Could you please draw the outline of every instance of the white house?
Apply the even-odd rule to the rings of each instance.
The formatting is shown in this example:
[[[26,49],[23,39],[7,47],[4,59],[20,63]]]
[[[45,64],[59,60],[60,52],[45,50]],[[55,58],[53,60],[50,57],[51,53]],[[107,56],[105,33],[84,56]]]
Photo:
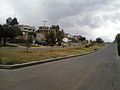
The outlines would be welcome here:
[[[17,25],[18,27],[18,29],[19,27],[22,32],[23,36],[16,37],[19,39],[23,39],[26,40],[27,38],[27,33],[30,32],[34,32],[35,31],[35,27],[34,26],[24,25]]]

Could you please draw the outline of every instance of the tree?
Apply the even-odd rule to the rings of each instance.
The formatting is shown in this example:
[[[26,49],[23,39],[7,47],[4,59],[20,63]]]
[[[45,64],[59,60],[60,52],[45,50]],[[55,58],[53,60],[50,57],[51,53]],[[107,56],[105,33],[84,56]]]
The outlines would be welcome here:
[[[82,36],[80,36],[79,39],[81,41],[86,41],[86,38]]]
[[[12,21],[12,18],[10,17],[6,19],[6,25],[10,25]]]
[[[0,46],[1,44],[3,32],[3,27],[0,23]]]
[[[2,28],[0,30],[3,30],[1,31],[0,32],[2,32],[0,35],[1,40],[3,37],[4,45],[6,45],[7,38],[9,38],[13,39],[18,36],[21,36],[22,34],[22,33],[18,27],[14,25],[18,25],[17,17],[16,19],[15,16],[13,20],[10,16],[9,18],[6,19],[6,24],[2,26],[1,24],[0,28]]]
[[[12,27],[16,30],[17,36],[22,36],[23,34],[21,30],[19,30],[21,29],[16,26]]]
[[[116,39],[115,39],[117,43],[118,53],[119,57],[120,55],[120,34],[117,34],[116,37]]]
[[[9,25],[14,26],[19,24],[17,18],[15,16],[13,19],[10,17],[6,19],[6,25]]]
[[[64,31],[62,31],[64,30],[60,31],[60,26],[58,25],[53,25],[50,27],[50,31],[51,29],[54,33],[55,43],[58,43],[58,46],[61,46],[62,41],[64,37]]]
[[[117,43],[120,42],[120,34],[117,34],[115,40]]]
[[[64,36],[64,31],[62,30],[63,31],[59,31],[61,30],[57,31],[56,40],[57,38],[58,46],[61,46]]]
[[[11,26],[5,25],[3,27],[3,31],[2,38],[3,36],[4,45],[6,45],[6,42],[7,38],[12,38],[12,39],[16,37],[17,35],[18,37],[18,33],[16,29],[14,29],[16,28]]]
[[[52,30],[51,29],[47,37],[47,40],[46,40],[49,46],[54,46],[56,44],[56,40],[54,31]]]
[[[14,17],[14,20],[13,18],[10,24],[12,26],[20,24],[18,23],[17,18]]]
[[[53,25],[49,28],[52,29],[53,29],[57,31],[60,29],[59,25]]]
[[[13,19],[10,17],[6,19],[6,24],[5,25],[1,25],[0,23],[0,45],[3,38],[4,45],[6,45],[7,38],[9,38],[13,39],[18,36],[22,36],[22,33],[20,29],[16,26],[18,23],[17,18],[13,17],[15,18]]]
[[[27,54],[28,52],[30,47],[33,40],[32,37],[32,36],[31,34],[30,36],[28,32],[27,35],[28,33],[26,43]],[[29,36],[29,40],[28,37],[28,35]]]
[[[96,43],[98,43],[99,44],[105,42],[100,38],[96,38]]]

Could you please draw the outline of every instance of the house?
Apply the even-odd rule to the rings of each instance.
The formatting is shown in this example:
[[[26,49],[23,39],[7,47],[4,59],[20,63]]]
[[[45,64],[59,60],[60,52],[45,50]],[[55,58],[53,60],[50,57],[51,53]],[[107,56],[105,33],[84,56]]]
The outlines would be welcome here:
[[[47,35],[48,36],[50,28],[47,26],[43,26],[39,27],[39,28],[36,32],[36,39],[37,41],[46,40]]]
[[[21,30],[23,35],[22,36],[18,36],[17,39],[20,39],[27,40],[28,36],[28,33],[31,32],[35,32],[35,27],[34,26],[24,25],[17,25],[18,29],[19,27],[20,29]]]
[[[23,33],[23,34],[27,32],[34,32],[35,31],[35,27],[34,26],[24,25],[18,25],[18,26]]]
[[[66,43],[71,41],[71,40],[73,37],[74,36],[68,33],[65,33],[64,35],[63,42],[67,42]]]
[[[68,33],[65,33],[64,36],[64,38],[67,38],[72,39],[73,37],[74,36]]]

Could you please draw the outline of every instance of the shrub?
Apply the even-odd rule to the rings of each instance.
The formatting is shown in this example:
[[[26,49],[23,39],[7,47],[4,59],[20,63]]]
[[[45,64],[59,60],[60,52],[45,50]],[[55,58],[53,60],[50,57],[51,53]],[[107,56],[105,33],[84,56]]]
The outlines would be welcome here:
[[[85,48],[89,48],[89,45],[85,45]]]

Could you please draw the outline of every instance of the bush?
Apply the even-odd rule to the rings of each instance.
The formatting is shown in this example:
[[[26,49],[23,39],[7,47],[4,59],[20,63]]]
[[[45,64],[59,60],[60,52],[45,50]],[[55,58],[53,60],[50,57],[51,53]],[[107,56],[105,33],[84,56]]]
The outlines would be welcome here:
[[[89,45],[85,45],[85,48],[89,48],[90,46]]]

